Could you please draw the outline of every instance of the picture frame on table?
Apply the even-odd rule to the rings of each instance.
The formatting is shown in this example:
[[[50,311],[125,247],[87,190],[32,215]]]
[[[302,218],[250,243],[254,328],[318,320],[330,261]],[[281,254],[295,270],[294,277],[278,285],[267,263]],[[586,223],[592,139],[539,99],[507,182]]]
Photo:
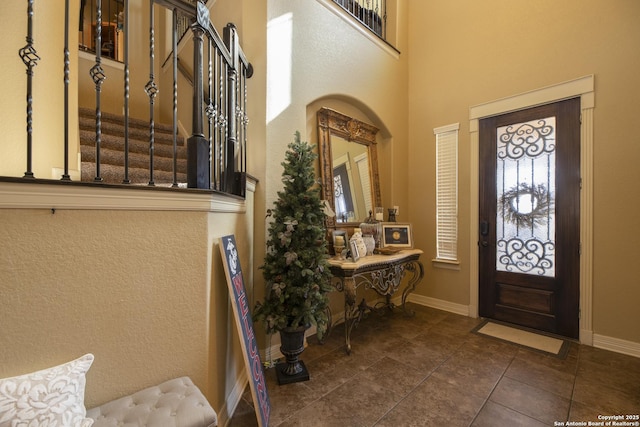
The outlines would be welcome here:
[[[355,240],[351,240],[353,241],[350,241],[350,247],[351,257],[353,262],[357,262],[362,255],[359,251],[357,242]]]
[[[410,223],[404,223],[386,222],[382,224],[382,233],[381,246],[384,248],[404,248],[408,249],[413,247],[412,227]]]

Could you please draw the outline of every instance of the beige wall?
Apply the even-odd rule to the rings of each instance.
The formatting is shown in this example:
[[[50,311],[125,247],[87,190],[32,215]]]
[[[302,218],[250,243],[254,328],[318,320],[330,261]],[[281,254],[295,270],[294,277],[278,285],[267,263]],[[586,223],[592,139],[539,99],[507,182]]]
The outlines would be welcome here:
[[[383,204],[405,206],[409,204],[405,167],[408,145],[407,112],[407,55],[397,55],[393,50],[374,42],[326,7],[324,1],[293,2],[282,0],[267,1],[267,59],[268,67],[266,77],[266,144],[264,188],[267,208],[271,207],[276,197],[276,192],[282,188],[281,177],[284,154],[296,131],[300,131],[303,139],[313,143],[317,142],[315,111],[322,106],[332,107],[349,114],[345,109],[357,112],[356,116],[381,128],[383,141],[379,148],[379,156],[385,160],[381,164]],[[261,272],[257,272],[255,283],[256,299],[262,299],[264,292]],[[258,253],[265,241],[256,226],[256,261],[261,263]],[[406,37],[400,35],[396,46],[401,52],[407,48]],[[335,298],[336,309],[341,313],[340,295]],[[257,209],[256,222],[262,220]],[[403,24],[407,16],[400,13]],[[261,225],[265,234],[268,224]],[[272,346],[276,345],[277,337],[273,338]]]
[[[307,106],[322,99],[335,99],[356,108],[368,116],[371,122],[382,129],[384,137],[390,139],[380,148],[385,157],[384,172],[386,177],[382,195],[384,204],[405,204],[407,199],[405,190],[406,180],[403,173],[393,173],[398,169],[403,169],[408,142],[406,94],[407,90],[407,56],[394,54],[364,36],[343,19],[327,9],[321,0],[303,3],[275,0],[269,2],[268,15],[268,34],[272,35],[268,48],[268,61],[270,68],[267,75],[267,187],[267,198],[273,202],[277,190],[281,187],[280,179],[282,170],[281,164],[287,144],[292,141],[294,132],[298,130],[311,141],[316,139],[315,116],[309,121]],[[285,69],[279,64],[273,64],[272,59],[283,53],[286,46],[273,35],[281,33],[288,24],[291,28],[290,51],[287,57],[291,59],[291,66]],[[397,46],[400,51],[406,48],[406,40],[401,38]]]
[[[479,104],[592,74],[595,78],[594,139],[594,204],[593,333],[640,344],[640,313],[634,305],[640,298],[637,275],[632,268],[640,253],[634,238],[640,235],[640,226],[636,218],[640,204],[631,185],[639,181],[640,138],[624,124],[633,123],[640,112],[636,97],[640,90],[636,71],[640,68],[640,52],[637,42],[640,38],[640,3],[632,0],[606,2],[574,0],[566,1],[517,2],[502,0],[479,2],[469,0],[456,2],[410,2],[409,38],[410,68],[409,77],[410,147],[407,162],[409,173],[410,215],[415,226],[415,242],[426,252],[425,260],[435,259],[434,128],[460,122],[459,158],[460,170],[459,225],[460,271],[443,270],[427,265],[425,282],[416,291],[423,295],[463,305],[469,304],[469,286],[478,279],[469,276],[470,244],[477,237],[469,235],[471,207],[469,203],[470,187],[478,181],[468,173],[470,160],[469,107]]]
[[[228,354],[219,343],[229,341],[236,334],[226,309],[228,296],[217,241],[224,234],[236,234],[240,245],[241,262],[244,268],[249,268],[251,226],[244,216],[183,212],[133,212],[127,211],[19,210],[3,209],[0,214],[3,226],[0,230],[0,293],[3,299],[0,363],[0,377],[31,371],[90,352],[97,356],[88,376],[86,400],[88,407],[176,376],[190,375],[218,408],[224,403],[227,374],[224,368]]]
[[[147,213],[58,210],[54,213],[44,210],[2,210],[2,262],[3,328],[2,375],[24,372],[89,352],[97,356],[88,378],[87,389],[88,406],[108,400],[118,393],[134,390],[142,385],[181,374],[188,368],[202,382],[207,372],[206,349],[206,263],[206,237],[200,231],[207,226],[203,215],[182,213],[178,219],[176,215],[151,212]]]
[[[64,166],[63,148],[64,140],[64,53],[64,29],[59,23],[64,23],[64,8],[60,8],[55,2],[36,2],[34,9],[34,27],[33,40],[36,53],[40,58],[34,68],[33,87],[33,113],[32,120],[34,145],[32,169],[36,177],[48,179],[60,179]],[[17,52],[26,45],[27,27],[27,2],[0,2],[0,62],[2,66],[2,78],[0,82],[0,91],[3,97],[0,107],[3,128],[0,143],[0,176],[23,176],[27,162],[26,148],[27,108],[26,96],[27,80],[26,69]],[[71,116],[69,120],[69,132],[70,152],[78,152],[77,116]],[[72,178],[79,178],[79,158],[72,155],[69,159],[69,167]],[[77,109],[77,87],[72,83],[69,88],[69,105],[72,112]],[[71,54],[69,68],[72,76],[77,74],[77,55]],[[77,47],[77,33],[71,32],[68,46]],[[70,8],[79,8],[79,0],[71,0]]]

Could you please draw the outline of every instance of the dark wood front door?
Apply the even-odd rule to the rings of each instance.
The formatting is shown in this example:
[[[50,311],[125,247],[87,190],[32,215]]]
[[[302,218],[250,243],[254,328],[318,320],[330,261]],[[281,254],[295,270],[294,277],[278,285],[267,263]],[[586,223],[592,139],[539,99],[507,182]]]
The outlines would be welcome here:
[[[479,315],[578,339],[579,329],[580,139],[580,100],[577,98],[480,120],[479,237]]]

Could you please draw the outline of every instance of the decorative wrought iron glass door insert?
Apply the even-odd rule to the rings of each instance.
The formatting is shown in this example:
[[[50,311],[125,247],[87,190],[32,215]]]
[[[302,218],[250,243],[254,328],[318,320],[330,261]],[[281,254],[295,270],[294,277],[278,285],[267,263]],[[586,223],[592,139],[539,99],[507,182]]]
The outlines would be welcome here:
[[[496,231],[497,235],[496,268],[500,271],[518,272],[528,274],[554,277],[555,273],[555,147],[555,116],[501,127],[497,128],[497,157],[496,161],[497,205]]]

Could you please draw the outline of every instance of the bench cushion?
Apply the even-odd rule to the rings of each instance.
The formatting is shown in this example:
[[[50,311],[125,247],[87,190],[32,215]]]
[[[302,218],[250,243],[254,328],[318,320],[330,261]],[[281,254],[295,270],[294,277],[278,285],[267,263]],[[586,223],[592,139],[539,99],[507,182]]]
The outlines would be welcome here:
[[[87,411],[87,417],[96,420],[92,427],[122,427],[145,426],[180,427],[208,427],[217,425],[217,415],[201,392],[187,376],[167,381],[159,385],[148,388]]]

